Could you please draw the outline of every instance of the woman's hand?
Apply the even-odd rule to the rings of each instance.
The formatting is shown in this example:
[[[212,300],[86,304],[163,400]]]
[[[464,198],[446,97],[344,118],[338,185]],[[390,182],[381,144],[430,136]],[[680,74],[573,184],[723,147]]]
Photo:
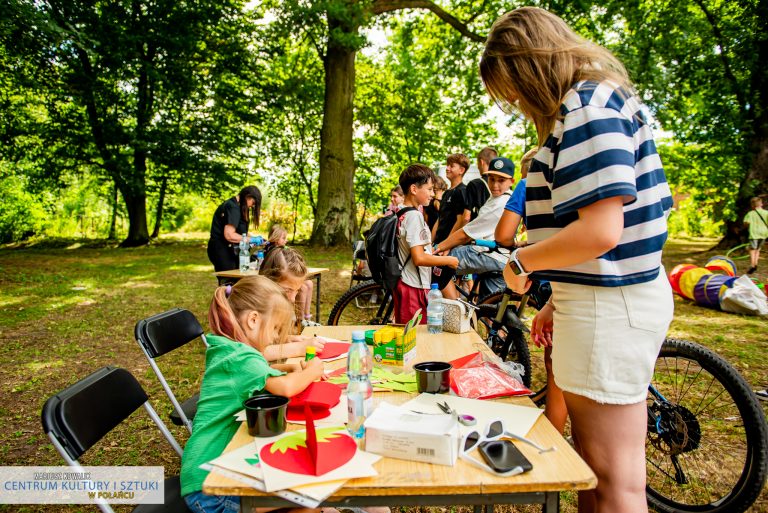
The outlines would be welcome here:
[[[535,317],[532,322],[531,337],[534,343],[538,347],[552,347],[553,322],[553,317],[554,307],[548,302]]]
[[[519,276],[514,273],[509,265],[505,265],[503,271],[503,275],[506,285],[513,291],[519,294],[523,294],[530,288],[531,282],[528,276]]]

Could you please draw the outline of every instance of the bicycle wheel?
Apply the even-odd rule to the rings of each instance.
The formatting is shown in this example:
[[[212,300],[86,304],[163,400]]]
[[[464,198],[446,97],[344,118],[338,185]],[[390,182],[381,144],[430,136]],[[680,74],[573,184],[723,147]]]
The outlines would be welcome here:
[[[480,305],[476,313],[477,325],[483,325],[482,329],[485,334],[484,340],[502,360],[520,363],[524,367],[523,384],[530,389],[531,383],[531,361],[527,341],[523,330],[524,326],[517,321],[518,327],[513,319],[514,314],[510,308],[501,323],[497,323],[494,319],[500,305]]]
[[[330,312],[327,325],[374,325],[385,324],[391,315],[393,307],[393,302],[390,294],[385,292],[382,286],[371,279],[352,287],[339,298]]]
[[[749,251],[750,245],[747,243],[736,246],[727,251],[725,256],[734,260],[739,260],[749,258]]]
[[[544,349],[526,342],[527,337],[524,333],[520,333],[521,341],[511,341],[509,345],[515,352],[508,360],[519,361],[515,354],[522,351],[515,348],[525,343],[527,348],[528,365],[524,364],[528,377],[525,384],[533,393],[532,399],[537,405],[541,405],[546,394],[546,371],[544,361]],[[530,296],[524,310],[521,320],[529,329],[532,320],[539,308],[536,297]],[[502,297],[502,292],[497,292],[485,296],[479,300],[478,305],[491,305],[495,308],[493,314],[495,317],[496,308]],[[488,340],[489,336],[487,327],[494,317],[476,323],[475,328],[483,340]],[[513,294],[510,299],[509,307],[517,310],[521,295]],[[502,339],[506,339],[506,334],[502,334]],[[478,312],[478,320],[480,320],[480,313]]]
[[[763,413],[748,384],[731,365],[710,350],[689,341],[666,339],[658,357],[648,397],[648,434],[646,443],[647,475],[647,497],[649,505],[661,512],[719,512],[739,513],[747,510],[757,498],[765,482],[768,469],[768,431]]]

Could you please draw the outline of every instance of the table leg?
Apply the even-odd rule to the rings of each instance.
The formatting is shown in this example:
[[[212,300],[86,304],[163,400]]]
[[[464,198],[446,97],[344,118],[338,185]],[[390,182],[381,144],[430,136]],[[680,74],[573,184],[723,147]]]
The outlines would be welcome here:
[[[320,322],[320,309],[321,275],[319,272],[316,276],[316,309],[315,322]]]
[[[559,513],[559,500],[560,496],[559,492],[545,492],[545,501],[542,507],[543,513]]]

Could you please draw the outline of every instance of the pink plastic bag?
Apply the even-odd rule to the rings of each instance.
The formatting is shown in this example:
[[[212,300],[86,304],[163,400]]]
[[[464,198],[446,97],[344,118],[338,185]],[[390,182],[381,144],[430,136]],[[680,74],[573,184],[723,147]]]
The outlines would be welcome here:
[[[459,396],[467,398],[480,399],[519,395],[530,395],[531,391],[527,388],[517,379],[511,376],[503,370],[495,363],[483,359],[482,353],[477,352],[452,361],[453,368],[450,377],[452,390]]]

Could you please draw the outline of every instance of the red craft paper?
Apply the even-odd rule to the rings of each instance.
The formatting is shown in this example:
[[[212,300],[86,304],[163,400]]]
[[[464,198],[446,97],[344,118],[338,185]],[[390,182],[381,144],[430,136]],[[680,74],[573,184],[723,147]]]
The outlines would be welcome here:
[[[450,362],[453,367],[450,374],[450,385],[453,391],[459,396],[476,399],[488,399],[516,395],[530,395],[531,391],[527,388],[522,383],[505,372],[494,363],[484,360],[481,354],[477,352],[465,356]]]
[[[305,403],[304,412],[307,421],[305,445],[288,449],[284,452],[271,450],[273,444],[269,444],[262,448],[260,455],[261,461],[275,468],[292,473],[320,476],[345,464],[354,457],[357,447],[353,439],[344,433],[335,433],[318,442],[311,408]]]
[[[337,385],[328,382],[318,381],[311,384],[301,393],[291,398],[287,408],[292,408],[303,407],[305,403],[313,407],[313,409],[328,409],[334,407],[340,402],[341,390]]]
[[[286,419],[290,422],[303,421],[307,418],[303,407],[308,406],[305,402],[304,406],[287,408],[286,413]],[[318,408],[313,407],[311,410],[313,419],[320,420],[329,417],[331,413],[330,409],[324,407]]]
[[[350,343],[346,342],[325,342],[323,349],[317,352],[316,356],[321,359],[332,359],[337,357],[349,351]]]

